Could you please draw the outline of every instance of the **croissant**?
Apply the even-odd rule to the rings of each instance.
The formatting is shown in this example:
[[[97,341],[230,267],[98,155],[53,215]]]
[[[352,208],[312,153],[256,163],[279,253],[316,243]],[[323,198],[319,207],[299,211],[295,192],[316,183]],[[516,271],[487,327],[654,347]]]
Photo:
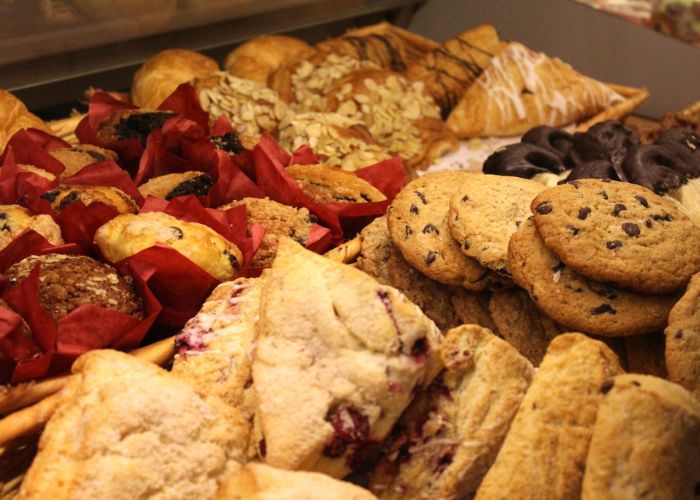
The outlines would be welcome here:
[[[490,65],[467,91],[447,119],[447,125],[461,138],[480,136],[500,136],[519,135],[538,125],[560,126],[577,122],[623,100],[622,96],[606,85],[579,73],[561,60],[537,53],[518,43],[511,43],[504,51],[493,59]]]
[[[218,63],[205,55],[192,51],[180,49],[173,49],[163,51],[146,60],[133,76],[131,94],[131,102],[139,107],[155,109],[181,84],[198,77],[203,77],[220,69]]]
[[[450,111],[454,108],[465,91],[490,63],[492,58],[504,48],[505,44],[501,42],[495,28],[490,25],[482,25],[476,28],[466,31],[447,41],[408,67],[403,75],[411,80],[424,81],[427,90],[441,108],[441,115],[445,120],[449,115]]]
[[[4,90],[0,89],[0,116],[2,116],[2,123],[0,123],[0,152],[2,152],[10,139],[18,130],[28,128],[35,128],[51,134],[51,129],[45,122],[35,115],[29,112],[23,102],[18,99],[12,94]]]
[[[227,55],[224,64],[224,69],[236,77],[254,81],[266,86],[269,75],[281,65],[290,60],[305,57],[313,52],[312,47],[300,39],[288,36],[272,35],[265,35],[244,43],[236,48]]]

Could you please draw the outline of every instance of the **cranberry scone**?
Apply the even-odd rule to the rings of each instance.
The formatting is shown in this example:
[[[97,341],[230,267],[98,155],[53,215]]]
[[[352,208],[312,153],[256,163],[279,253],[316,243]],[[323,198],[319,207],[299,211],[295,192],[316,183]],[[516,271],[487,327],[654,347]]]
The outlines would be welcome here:
[[[474,495],[481,481],[495,458],[534,374],[534,367],[512,347],[487,329],[477,325],[463,325],[448,331],[440,347],[440,354],[447,369],[433,381],[429,388],[418,396],[401,418],[385,448],[385,455],[373,473],[371,488],[381,499],[424,498],[469,498]]]
[[[394,288],[382,285],[361,271],[330,260],[306,250],[289,238],[280,240],[276,259],[262,288],[259,333],[253,364],[253,376],[256,405],[256,425],[259,429],[259,452],[267,464],[285,469],[318,471],[340,478],[362,465],[368,452],[384,439],[412,398],[415,390],[427,386],[440,370],[438,351],[440,332],[433,322]]]

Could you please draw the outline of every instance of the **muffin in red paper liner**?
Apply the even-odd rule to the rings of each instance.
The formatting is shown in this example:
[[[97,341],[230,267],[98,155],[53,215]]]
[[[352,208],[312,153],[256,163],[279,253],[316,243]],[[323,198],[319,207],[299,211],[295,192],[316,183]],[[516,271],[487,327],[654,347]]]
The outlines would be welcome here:
[[[263,134],[259,143],[252,151],[256,182],[272,200],[296,207],[305,207],[331,230],[334,242],[338,242],[353,236],[374,218],[385,213],[391,201],[403,185],[404,167],[401,159],[393,158],[356,171],[356,175],[370,183],[382,192],[387,199],[379,202],[363,203],[315,203],[306,195],[293,177],[284,168],[293,164],[318,163],[318,158],[305,148],[290,156],[268,134]]]
[[[16,383],[45,376],[63,371],[81,354],[91,349],[106,348],[127,349],[138,345],[151,327],[161,310],[160,305],[138,274],[128,276],[142,302],[142,313],[131,315],[96,304],[81,304],[63,310],[68,314],[52,316],[41,304],[45,297],[46,289],[42,292],[40,278],[42,266],[40,261],[30,272],[13,286],[4,277],[2,299],[12,311],[25,320],[31,332],[31,337],[27,337],[26,330],[18,326],[17,319],[4,308],[0,308],[0,330],[0,343],[2,371],[6,373],[8,365],[12,366],[11,382]],[[67,297],[58,290],[56,300]],[[44,256],[49,262],[56,254],[48,254]],[[65,259],[89,259],[80,255]],[[109,267],[91,260],[93,266]],[[116,270],[107,271],[112,276],[116,276]],[[73,276],[74,283],[83,282]],[[68,300],[72,299],[75,295],[67,294]]]
[[[96,239],[107,259],[116,260],[115,265],[120,269],[127,268],[142,277],[164,307],[158,322],[174,326],[181,326],[196,313],[203,302],[220,280],[233,278],[251,259],[264,234],[262,226],[252,225],[249,235],[245,207],[236,207],[226,211],[204,208],[195,196],[177,197],[169,202],[162,199],[149,197],[142,207],[142,214],[162,212],[170,217],[165,220],[141,221],[144,229],[150,224],[155,224],[144,236],[144,242],[150,246],[130,255],[130,249],[118,247],[119,240],[113,238],[117,231],[123,231],[119,217],[97,232]],[[169,245],[158,242],[156,235],[169,229],[173,232],[173,241],[179,240],[186,245],[191,230],[202,237],[202,229],[170,223],[171,217],[186,223],[197,223],[205,226],[234,246],[229,249],[229,260],[233,259],[230,274],[214,276]],[[217,258],[205,263],[215,269],[224,269],[218,264],[223,257],[217,254]],[[197,248],[198,259],[206,255],[205,248]],[[140,244],[137,240],[131,240],[132,248],[139,248]],[[132,223],[126,218],[139,216],[122,216],[125,224]],[[240,252],[240,258],[234,252]],[[126,256],[121,258],[123,252]]]

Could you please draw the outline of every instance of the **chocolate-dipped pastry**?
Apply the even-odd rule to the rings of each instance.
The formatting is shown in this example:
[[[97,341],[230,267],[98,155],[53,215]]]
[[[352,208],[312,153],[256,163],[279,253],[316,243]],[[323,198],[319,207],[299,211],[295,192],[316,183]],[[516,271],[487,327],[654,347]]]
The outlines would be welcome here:
[[[663,146],[669,149],[684,160],[691,168],[690,177],[700,177],[700,137],[694,133],[689,129],[680,127],[662,131],[654,142],[654,144]]]
[[[631,129],[616,120],[609,120],[595,125],[584,133],[574,134],[573,145],[567,158],[567,162],[573,166],[593,160],[607,160],[611,162],[619,180],[626,181],[624,170],[621,166],[629,150],[633,147],[640,144],[639,136]]]
[[[521,142],[526,143],[534,144],[547,149],[558,155],[566,155],[572,147],[573,140],[573,136],[569,133],[562,129],[545,125],[541,125],[531,129],[522,136]]]
[[[483,167],[483,172],[488,174],[503,175],[530,178],[540,173],[562,173],[565,169],[561,157],[548,149],[534,144],[526,143],[515,143],[498,149],[487,158]]]
[[[590,178],[597,179],[619,180],[612,162],[608,160],[595,160],[587,162],[575,166],[566,179],[559,182],[562,183],[569,182],[574,180]]]
[[[623,168],[629,182],[639,184],[660,194],[664,194],[671,189],[677,188],[688,180],[693,169],[670,149],[659,145],[638,145],[630,150],[623,163]]]

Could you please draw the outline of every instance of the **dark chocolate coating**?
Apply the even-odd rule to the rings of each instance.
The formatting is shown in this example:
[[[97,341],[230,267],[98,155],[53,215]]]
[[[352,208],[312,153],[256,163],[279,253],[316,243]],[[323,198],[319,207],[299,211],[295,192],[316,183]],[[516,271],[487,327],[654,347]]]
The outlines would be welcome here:
[[[686,162],[691,170],[689,174],[692,178],[700,177],[700,137],[694,133],[690,129],[678,127],[661,132],[653,144],[664,146],[672,151]]]
[[[689,179],[690,166],[672,151],[664,146],[656,145],[640,145],[631,149],[623,163],[623,167],[629,182],[639,184],[660,194],[666,193],[670,189],[677,188]]]
[[[521,142],[525,143],[534,144],[544,148],[548,149],[554,153],[563,156],[568,153],[572,146],[573,140],[573,136],[564,130],[546,125],[541,125],[531,129],[522,136]]]
[[[588,162],[579,164],[573,169],[565,180],[560,182],[561,183],[569,182],[574,180],[583,179],[602,179],[619,180],[613,165],[609,160],[594,160]]]
[[[165,200],[170,200],[175,197],[189,195],[203,196],[207,195],[213,183],[213,179],[209,176],[205,174],[185,181],[179,184],[165,196]]]
[[[596,160],[608,160],[613,166],[619,180],[626,181],[625,174],[621,166],[629,150],[640,143],[639,136],[632,130],[616,120],[610,120],[593,125],[586,133],[578,133],[574,135],[573,144],[567,159],[567,163],[573,166]]]
[[[484,164],[483,172],[488,174],[503,175],[530,178],[539,173],[562,173],[565,168],[559,155],[543,147],[527,143],[515,143],[498,149],[487,158]]]

